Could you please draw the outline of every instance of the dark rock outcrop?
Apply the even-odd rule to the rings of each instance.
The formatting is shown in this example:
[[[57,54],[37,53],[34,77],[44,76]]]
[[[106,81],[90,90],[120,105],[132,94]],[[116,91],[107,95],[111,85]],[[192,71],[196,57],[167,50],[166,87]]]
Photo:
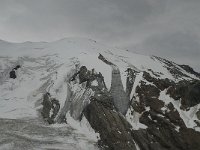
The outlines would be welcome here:
[[[91,70],[91,71],[86,68],[86,66],[81,66],[79,71],[72,76],[70,81],[74,81],[78,75],[79,83],[80,84],[81,84],[85,82],[86,82],[86,86],[89,87],[91,87],[91,84],[95,79],[98,83],[98,88],[106,88],[107,90],[106,85],[104,81],[104,78],[100,72],[99,73],[95,73],[94,69]]]
[[[146,129],[142,129],[136,130],[132,132],[134,139],[137,143],[139,146],[141,150],[158,150],[156,149],[163,150],[199,150],[200,148],[200,143],[196,141],[200,140],[200,133],[195,131],[196,130],[186,128],[186,127],[181,119],[181,121],[175,121],[175,120],[170,118],[170,117],[167,118],[164,114],[160,115],[156,112],[154,110],[150,110],[143,113],[139,121],[149,127]],[[180,118],[179,113],[177,117],[178,118]],[[180,126],[179,129],[176,127]]]
[[[152,76],[147,72],[143,71],[143,81],[140,81],[140,85],[137,86],[135,92],[138,99],[136,100],[133,98],[132,102],[130,103],[130,94],[132,90],[135,78],[136,72],[129,68],[127,71],[126,91],[124,90],[120,74],[118,67],[113,64],[101,55],[98,57],[104,62],[112,67],[112,82],[110,91],[106,88],[104,79],[101,73],[96,73],[94,69],[90,71],[84,66],[81,67],[79,71],[72,76],[71,81],[78,83],[87,90],[92,90],[93,94],[86,96],[87,92],[83,92],[79,100],[86,98],[90,101],[85,106],[81,115],[80,121],[84,115],[91,126],[100,136],[99,144],[100,148],[108,150],[136,150],[136,142],[141,150],[200,150],[200,133],[192,129],[187,128],[179,113],[175,108],[172,102],[168,103],[165,103],[165,99],[160,100],[160,92],[164,90],[168,91],[167,93],[176,100],[182,99],[181,104],[186,108],[193,106],[199,103],[200,83],[196,80],[191,82],[187,81],[183,81],[177,84],[169,79],[159,79],[159,73],[157,73]],[[139,122],[147,126],[146,129],[133,130],[131,126],[124,116],[130,104],[133,109],[133,111],[140,113]],[[48,117],[51,109],[52,109],[51,98],[48,99],[48,94],[47,97],[47,101],[43,101],[47,107],[43,109],[44,113],[51,122],[55,115]],[[74,108],[73,102],[69,105],[71,112]],[[197,119],[196,123],[198,126],[199,121]],[[200,113],[197,112],[197,118]],[[95,81],[97,85],[92,83]],[[78,103],[77,98],[76,101]]]
[[[53,98],[52,99],[50,93],[45,93],[43,96],[43,100],[42,104],[43,106],[42,111],[41,113],[44,119],[45,120],[50,124],[54,123],[54,120],[59,111],[60,107],[59,101]]]
[[[130,68],[129,68],[125,71],[127,72],[126,87],[126,93],[129,100],[130,98],[130,94],[131,94],[134,83],[136,76],[136,75],[138,72]]]
[[[78,74],[76,74],[72,77],[73,81],[77,79],[83,82],[79,82],[79,84],[83,84],[85,81],[87,85],[85,88],[90,89],[94,92],[93,96],[87,97],[90,98],[90,103],[84,108],[83,113],[93,129],[100,134],[99,146],[104,149],[115,150],[136,150],[135,144],[131,134],[131,126],[126,120],[120,111],[116,110],[116,104],[114,100],[115,97],[113,97],[113,91],[115,91],[119,93],[114,93],[117,95],[121,94],[120,91],[122,91],[125,98],[127,96],[123,88],[122,82],[119,86],[116,86],[115,90],[108,91],[105,85],[104,80],[104,79],[101,73],[95,73],[93,69],[92,71],[86,69],[85,67],[81,74],[81,68]],[[121,81],[120,73],[118,71],[112,82],[114,82],[118,84],[118,81]],[[95,81],[96,81],[97,85],[95,85],[91,84]],[[124,100],[122,96],[120,100]]]
[[[139,146],[141,150],[158,150],[156,149],[163,150],[200,150],[200,143],[198,142],[200,139],[200,133],[192,129],[187,128],[185,124],[178,111],[177,111],[172,103],[165,104],[163,99],[162,101],[159,99],[160,91],[165,89],[169,89],[167,93],[171,95],[175,100],[182,99],[182,106],[188,108],[193,106],[199,103],[199,93],[200,95],[199,86],[199,81],[182,81],[176,84],[168,79],[159,79],[152,77],[148,72],[144,72],[143,76],[145,80],[146,80],[152,84],[145,83],[145,81],[141,81],[140,85],[136,87],[136,91],[138,98],[139,96],[139,101],[135,101],[131,104],[135,111],[136,111],[142,115],[139,119],[140,123],[147,125],[147,129],[142,129],[136,130],[132,132],[134,140],[136,141]],[[149,111],[146,107],[150,107]]]
[[[200,81],[197,80],[189,81],[184,80],[177,83],[177,84],[169,88],[167,92],[170,96],[176,100],[177,100],[181,99],[182,109],[189,109],[189,108],[194,106],[200,103]]]
[[[161,126],[157,127],[152,125],[152,126],[145,129],[136,130],[132,132],[133,137],[139,146],[141,150],[200,150],[200,142],[199,144],[200,137],[200,133],[195,131],[192,129],[185,129],[178,132],[173,128],[170,126],[166,126],[165,124],[161,123]]]
[[[167,150],[167,149],[162,147],[162,145],[154,139],[154,136],[149,133],[148,132],[146,129],[142,129],[138,130],[135,130],[132,134],[135,141],[136,141],[140,148],[140,150]]]
[[[189,78],[193,79],[187,75],[188,74],[183,73],[181,69],[183,68],[181,67],[177,64],[173,62],[160,57],[154,56],[152,57],[158,60],[162,63],[163,63],[165,68],[170,72],[175,79],[182,79],[184,77]]]
[[[200,143],[198,142],[200,139],[200,133],[192,129],[187,128],[179,113],[174,107],[173,103],[166,103],[162,100],[159,100],[160,92],[168,88],[167,94],[170,94],[173,98],[177,100],[181,97],[183,106],[191,107],[199,103],[199,81],[188,82],[184,81],[177,84],[169,79],[161,79],[152,76],[147,72],[143,71],[143,76],[144,80],[140,82],[140,85],[136,87],[136,91],[139,101],[132,101],[131,106],[133,110],[141,114],[139,122],[147,126],[147,129],[132,130],[132,127],[123,116],[123,111],[120,111],[121,105],[115,105],[126,97],[126,100],[130,100],[130,94],[133,87],[135,77],[135,73],[130,70],[127,70],[128,75],[127,76],[126,91],[124,91],[119,71],[117,67],[110,63],[102,56],[99,57],[105,62],[113,67],[112,76],[112,83],[110,92],[105,88],[100,88],[101,83],[105,82],[98,82],[98,86],[93,86],[89,83],[99,78],[95,75],[91,75],[92,73],[81,75],[86,79],[87,84],[87,88],[91,88],[95,94],[90,99],[91,102],[86,107],[83,112],[84,115],[94,130],[100,134],[99,144],[101,148],[111,150],[129,150],[136,149],[135,141],[141,150],[200,150]],[[197,125],[200,124],[197,120]],[[89,76],[85,78],[86,75]]]
[[[22,67],[19,65],[18,65],[12,69],[12,72],[11,70],[9,74],[10,78],[15,79],[17,78],[16,74],[16,70],[17,70]]]
[[[11,70],[13,71],[10,71],[9,76],[10,74],[10,78],[15,79],[17,78],[15,70]]]
[[[188,65],[178,65],[187,72],[194,75],[199,78],[200,78],[200,73],[197,72],[192,68]]]
[[[151,72],[155,77],[159,77],[164,74],[160,72],[156,72],[151,69],[148,69],[148,72]]]
[[[14,69],[15,70],[17,70],[22,67],[19,65],[17,65]]]
[[[99,142],[101,147],[105,149],[114,150],[136,150],[135,144],[131,134],[131,126],[125,119],[121,114],[111,108],[109,102],[108,104],[104,103],[104,104],[100,101],[94,98],[91,102],[86,108],[84,112],[84,114],[93,129],[100,134],[100,138],[101,140]]]
[[[114,64],[106,59],[103,55],[99,54],[98,59],[102,60],[102,61],[108,65],[114,65]]]
[[[149,82],[154,83],[152,84],[156,85],[159,90],[163,90],[175,84],[175,83],[167,78],[165,79],[161,79],[152,77],[148,72],[144,71],[143,74],[143,78]]]

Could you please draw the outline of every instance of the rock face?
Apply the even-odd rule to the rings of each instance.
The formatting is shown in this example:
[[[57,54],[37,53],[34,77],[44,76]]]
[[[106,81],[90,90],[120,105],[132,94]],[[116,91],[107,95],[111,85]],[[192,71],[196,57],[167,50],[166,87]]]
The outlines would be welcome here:
[[[168,92],[173,99],[177,100],[181,99],[182,109],[189,109],[191,107],[195,106],[195,105],[200,103],[200,81],[196,80],[191,81],[187,81],[183,80],[185,81],[181,81],[175,85],[169,88]]]
[[[144,71],[143,74],[143,78],[147,81],[154,84],[159,90],[163,90],[175,84],[175,83],[167,78],[163,79],[155,78],[151,76],[148,72]]]
[[[87,85],[85,90],[91,90],[95,93],[89,97],[87,96],[86,96],[90,101],[90,103],[84,108],[83,113],[93,129],[100,134],[99,146],[104,149],[122,150],[136,150],[135,144],[133,138],[131,134],[131,126],[126,120],[122,114],[116,107],[116,102],[114,99],[117,97],[113,97],[113,91],[117,92],[118,91],[119,93],[114,93],[119,96],[121,96],[119,94],[123,94],[124,98],[125,97],[127,96],[123,89],[123,86],[121,82],[120,74],[117,69],[116,75],[115,73],[114,77],[113,84],[116,83],[120,82],[121,84],[115,86],[117,87],[113,90],[108,91],[105,85],[103,77],[100,73],[94,73],[94,70],[90,71],[85,68],[85,71],[82,75],[81,73],[73,75],[73,80],[76,81],[83,81],[85,82],[80,82],[78,83],[83,85],[83,84]],[[85,93],[81,96],[85,98]],[[92,84],[96,81],[97,85]],[[123,100],[123,97],[119,97],[122,98],[119,100]],[[83,79],[88,79],[86,80],[81,80]],[[120,91],[124,92],[120,93]],[[73,98],[72,101],[73,103]],[[75,110],[77,109],[72,109]]]
[[[139,146],[141,150],[158,150],[156,149],[163,150],[200,150],[200,145],[198,141],[200,140],[200,133],[192,129],[187,128],[184,122],[179,113],[171,102],[167,104],[160,100],[159,97],[161,90],[169,88],[168,92],[178,100],[180,97],[185,99],[188,102],[186,106],[190,107],[194,105],[199,103],[199,101],[195,99],[199,93],[198,88],[198,82],[196,81],[192,82],[188,82],[184,81],[184,85],[179,83],[177,84],[171,81],[164,79],[158,79],[150,76],[150,74],[144,72],[143,76],[145,80],[152,83],[148,84],[145,82],[141,82],[140,86],[136,87],[136,92],[139,98],[139,102],[134,102],[131,104],[134,110],[141,114],[139,121],[147,126],[147,129],[142,129],[136,130],[132,132],[134,140],[136,141]],[[187,95],[192,95],[188,98]],[[146,109],[147,106],[151,109]],[[191,96],[194,99],[190,99]]]
[[[9,76],[10,74],[10,78],[15,79],[17,77],[15,71],[13,69],[11,72],[10,70]]]
[[[22,67],[20,65],[16,65],[18,66],[14,67],[14,70],[17,70]]]
[[[42,114],[45,119],[50,123],[67,121],[65,116],[68,111],[75,120],[81,120],[83,116],[85,117],[95,132],[99,133],[100,137],[98,144],[101,149],[110,150],[136,150],[136,145],[142,150],[200,150],[200,132],[195,131],[194,129],[188,128],[174,102],[167,102],[163,99],[160,96],[163,91],[176,101],[180,101],[181,105],[181,110],[185,111],[200,103],[200,80],[193,80],[189,81],[183,80],[176,83],[172,80],[159,78],[160,74],[148,69],[149,72],[143,71],[142,75],[142,79],[135,88],[135,96],[130,97],[134,84],[137,72],[130,68],[127,69],[126,91],[124,88],[121,79],[120,69],[101,55],[99,55],[101,60],[112,67],[112,78],[110,91],[105,85],[104,78],[101,73],[97,73],[94,69],[88,70],[86,66],[83,66],[69,78],[67,91],[68,96],[64,107],[60,109],[59,104],[55,105],[57,100],[51,98],[50,94],[46,93],[43,98],[43,106]],[[139,115],[139,122],[147,127],[145,129],[133,129],[132,123],[128,122],[126,116],[127,110],[132,110],[131,114],[138,113]],[[196,126],[200,126],[200,121],[195,119]],[[195,115],[199,119],[199,111],[197,111]],[[166,64],[171,65],[168,61]],[[76,85],[76,89],[72,87]],[[61,110],[59,115],[58,110]]]
[[[200,148],[199,139],[200,141],[200,136],[199,132],[195,132],[195,131],[191,129],[183,130],[179,132],[178,132],[171,127],[172,126],[165,125],[162,127],[157,127],[153,126],[149,127],[146,129],[142,129],[134,131],[133,134],[134,139],[138,144],[141,150],[199,150]]]
[[[189,73],[193,74],[198,77],[200,77],[200,73],[199,73],[195,71],[194,70],[194,69],[187,65],[179,65],[179,66]]]
[[[43,106],[42,111],[41,113],[44,119],[50,124],[54,123],[55,122],[54,120],[59,111],[60,107],[59,101],[53,98],[52,99],[50,93],[45,93],[43,97],[43,101],[42,104]]]
[[[104,104],[100,102],[94,98],[91,103],[87,106],[84,112],[84,114],[93,129],[100,134],[100,146],[104,148],[116,150],[136,150],[135,144],[131,134],[131,128],[130,124],[126,121],[124,117],[117,112],[112,109],[113,108],[108,106],[110,105],[105,103]]]
[[[123,116],[115,108],[117,107],[113,107],[115,103],[112,93],[99,92],[92,97],[90,104],[86,107],[84,111],[84,115],[87,119],[93,129],[100,134],[100,138],[99,145],[105,149],[124,150],[132,150],[136,149],[135,142],[137,143],[141,150],[200,150],[200,143],[198,142],[200,139],[200,133],[192,129],[187,128],[183,120],[180,116],[179,112],[177,111],[172,103],[166,105],[159,97],[161,90],[167,89],[167,88],[175,85],[175,83],[166,79],[157,79],[144,72],[143,77],[153,84],[146,84],[145,82],[141,82],[140,86],[136,87],[136,93],[138,93],[139,98],[140,102],[134,105],[134,101],[131,105],[133,106],[134,110],[141,114],[139,121],[147,126],[147,129],[132,130],[131,126]],[[147,107],[151,108],[148,110],[145,108]],[[96,89],[95,93],[98,91]]]
[[[12,72],[11,70],[9,74],[10,78],[15,79],[17,78],[16,74],[16,70],[17,70],[22,67],[19,65],[15,66],[12,70]]]
[[[135,81],[136,75],[138,72],[130,68],[129,67],[126,71],[127,73],[126,86],[126,90],[127,98],[130,99],[132,98],[130,97],[133,87]]]
[[[85,72],[81,75],[81,74],[75,78],[79,78],[80,84],[86,84],[87,88],[91,89],[94,93],[90,98],[90,102],[84,109],[83,113],[93,129],[100,134],[99,146],[104,149],[113,150],[136,150],[136,142],[141,150],[200,150],[200,133],[192,129],[187,128],[177,109],[175,107],[173,103],[166,103],[159,98],[161,91],[166,90],[175,100],[181,98],[186,101],[185,103],[181,102],[183,106],[191,107],[199,103],[199,81],[176,83],[168,79],[161,79],[157,78],[159,73],[153,73],[156,77],[151,76],[148,72],[143,71],[143,79],[137,87],[135,91],[140,101],[135,101],[134,98],[130,104],[130,92],[133,87],[135,79],[135,74],[132,70],[128,70],[126,86],[126,90],[125,92],[121,81],[120,72],[118,68],[101,56],[101,59],[112,67],[112,79],[110,92],[106,89],[103,78],[93,73],[85,68]],[[132,127],[123,115],[126,114],[128,107],[132,107],[134,111],[140,114],[139,122],[147,126],[146,129],[133,130]],[[92,81],[98,81],[96,86],[92,85]],[[198,117],[199,113],[196,114]]]
[[[155,56],[152,58],[156,59],[162,63],[164,63],[164,67],[167,68],[167,69],[175,79],[181,78],[183,77],[190,78],[192,77],[190,77],[185,73],[181,71],[181,68],[184,68],[184,71],[186,67],[181,67],[175,63],[171,61],[164,59],[160,57]]]

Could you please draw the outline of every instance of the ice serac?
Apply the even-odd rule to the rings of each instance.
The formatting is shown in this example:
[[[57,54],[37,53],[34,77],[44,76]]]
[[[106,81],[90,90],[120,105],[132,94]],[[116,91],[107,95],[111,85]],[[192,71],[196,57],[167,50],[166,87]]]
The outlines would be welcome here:
[[[124,90],[123,84],[122,84],[120,71],[116,66],[112,66],[112,76],[111,87],[110,91],[113,98],[116,109],[124,115],[125,115],[128,109],[129,105],[129,100],[128,96]]]
[[[117,150],[136,150],[136,146],[131,134],[131,126],[119,110],[116,108],[114,99],[111,92],[107,90],[104,80],[104,78],[100,72],[98,74],[94,69],[88,70],[86,66],[81,66],[71,77],[68,81],[68,91],[70,96],[66,100],[64,106],[61,110],[57,120],[58,122],[62,122],[65,118],[66,114],[68,111],[72,118],[79,121],[86,118],[91,126],[100,136],[98,143],[100,148],[105,148]],[[66,117],[66,122],[70,121]]]
[[[79,79],[75,78],[77,76],[83,80],[87,81],[89,80],[85,80],[86,78],[89,79],[89,76],[87,68],[86,69],[86,74],[83,74],[78,71],[76,73],[75,70],[71,70],[71,73],[68,75],[66,83],[67,84],[67,88],[65,92],[67,92],[67,96],[64,104],[60,111],[60,112],[55,120],[59,123],[65,122],[66,118],[65,117],[68,112],[70,113],[71,117],[76,120],[81,120],[82,115],[83,111],[90,101],[90,96],[91,98],[94,94],[93,90],[92,89],[87,87],[88,82],[81,82]]]
[[[66,115],[70,108],[70,98],[72,94],[72,92],[70,88],[70,84],[68,82],[67,84],[67,88],[66,93],[67,91],[67,96],[63,107],[61,108],[60,112],[57,117],[56,120],[57,123],[65,123],[66,121]]]
[[[129,105],[129,100],[130,102],[129,98],[130,92],[127,93],[124,91],[123,82],[122,84],[121,74],[119,68],[114,64],[108,60],[102,55],[100,54],[98,58],[104,62],[105,63],[111,66],[112,70],[112,74],[111,85],[110,91],[113,98],[114,104],[117,110],[123,114],[124,115],[125,115],[128,109]],[[130,87],[131,88],[129,90],[131,91],[132,88]]]

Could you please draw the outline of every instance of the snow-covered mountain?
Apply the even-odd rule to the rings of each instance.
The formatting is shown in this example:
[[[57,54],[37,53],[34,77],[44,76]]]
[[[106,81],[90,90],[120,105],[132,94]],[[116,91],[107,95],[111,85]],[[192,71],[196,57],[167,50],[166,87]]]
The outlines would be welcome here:
[[[195,150],[199,149],[199,143],[196,141],[200,139],[200,74],[196,72],[190,67],[186,65],[180,65],[162,58],[155,56],[146,56],[115,48],[106,46],[90,39],[74,38],[66,38],[61,40],[49,43],[45,42],[39,42],[11,43],[0,40],[0,131],[3,135],[0,139],[0,149],[22,149],[23,145],[25,149],[98,149],[102,148],[106,149],[135,149],[148,150],[161,149],[159,150],[176,149]],[[22,130],[15,126],[23,126]],[[25,138],[27,142],[21,140]],[[34,130],[32,133],[28,130]]]

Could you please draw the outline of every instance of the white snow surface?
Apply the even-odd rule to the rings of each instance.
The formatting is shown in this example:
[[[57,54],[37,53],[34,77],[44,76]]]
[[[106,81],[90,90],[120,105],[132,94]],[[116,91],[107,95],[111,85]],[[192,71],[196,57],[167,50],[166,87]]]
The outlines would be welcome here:
[[[138,72],[149,69],[161,73],[161,78],[168,78],[174,80],[174,79],[167,69],[165,68],[161,62],[149,56],[141,55],[100,44],[93,40],[82,38],[65,38],[51,43],[43,42],[10,43],[1,40],[0,45],[0,102],[0,118],[8,118],[12,119],[28,117],[37,117],[37,113],[35,111],[35,104],[46,91],[50,92],[55,98],[59,99],[63,106],[66,96],[66,81],[69,77],[72,69],[75,69],[75,65],[85,65],[89,69],[95,68],[95,71],[101,72],[104,77],[106,85],[109,89],[111,85],[111,67],[98,59],[99,53],[114,64],[120,69],[124,89],[126,86],[126,75],[125,70],[129,67],[138,71]],[[9,79],[9,72],[17,65],[21,65],[21,68],[17,72],[17,79]],[[141,79],[142,75],[142,72],[136,76],[136,79],[131,96],[134,96],[135,88]]]
[[[8,118],[12,119],[28,117],[37,117],[37,113],[35,108],[35,104],[42,96],[46,91],[50,92],[55,98],[59,99],[63,106],[66,96],[66,81],[67,76],[76,64],[85,65],[89,69],[95,68],[95,71],[101,72],[104,77],[107,88],[110,88],[111,84],[111,67],[98,59],[99,53],[114,64],[117,65],[120,70],[123,83],[125,88],[126,77],[125,70],[129,67],[139,71],[150,69],[163,74],[162,78],[166,78],[173,79],[173,78],[166,68],[159,62],[152,59],[148,56],[133,53],[115,48],[113,48],[100,44],[93,40],[81,38],[66,38],[61,40],[49,43],[43,42],[10,43],[1,41],[0,44],[0,94],[0,118]],[[17,72],[17,79],[9,79],[9,72],[17,65],[21,65],[21,68]],[[137,77],[135,81],[139,82]],[[136,86],[134,85],[134,90]]]

